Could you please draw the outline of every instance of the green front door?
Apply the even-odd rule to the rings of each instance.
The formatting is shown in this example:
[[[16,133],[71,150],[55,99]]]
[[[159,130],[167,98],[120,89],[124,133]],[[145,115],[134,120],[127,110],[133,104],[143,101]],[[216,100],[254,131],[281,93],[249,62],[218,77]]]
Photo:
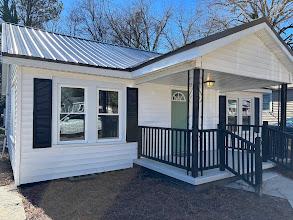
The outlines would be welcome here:
[[[176,90],[172,90],[171,95],[171,119],[171,127],[173,128],[177,128],[186,129],[187,123],[187,92],[185,91]]]
[[[173,128],[186,129],[187,127],[187,106],[188,96],[186,91],[176,90],[172,90],[171,93],[171,127]],[[184,150],[184,133],[179,131],[177,132],[173,132],[172,143],[172,149],[173,155],[182,153]]]

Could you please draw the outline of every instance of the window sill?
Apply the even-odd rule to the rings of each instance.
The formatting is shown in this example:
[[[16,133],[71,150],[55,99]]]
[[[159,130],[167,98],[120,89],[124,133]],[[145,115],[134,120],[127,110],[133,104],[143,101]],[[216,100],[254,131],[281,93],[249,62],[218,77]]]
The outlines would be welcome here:
[[[72,143],[74,142],[68,143],[63,143],[53,144],[52,147],[55,148],[62,148],[79,147],[96,147],[108,145],[124,144],[128,144],[127,143],[126,141],[116,140],[117,141],[111,140],[112,141],[108,140],[110,141],[97,142],[87,143]]]

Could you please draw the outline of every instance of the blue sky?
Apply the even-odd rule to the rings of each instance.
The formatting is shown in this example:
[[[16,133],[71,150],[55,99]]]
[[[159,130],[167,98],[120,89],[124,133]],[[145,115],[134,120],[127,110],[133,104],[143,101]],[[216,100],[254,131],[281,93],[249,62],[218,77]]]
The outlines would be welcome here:
[[[174,7],[175,8],[182,8],[188,10],[192,8],[196,7],[197,4],[203,4],[204,0],[155,0],[157,1],[153,1],[153,7],[157,9],[159,13],[166,5],[168,6],[170,5]],[[68,9],[69,9],[73,6],[74,2],[77,2],[77,0],[60,0],[63,2],[64,6],[63,16],[66,15]],[[131,0],[112,0],[111,3],[114,6],[121,5],[125,5],[125,2],[131,3]]]
[[[185,13],[186,11],[186,15],[192,15],[192,11],[196,8],[201,8],[205,10],[207,0],[153,0],[152,3],[152,8],[154,12],[160,14],[160,13],[166,6],[170,6],[176,9],[184,10]],[[62,1],[64,5],[64,9],[62,13],[62,17],[65,18],[67,14],[67,13],[74,4],[75,3],[79,1],[77,0],[60,0]],[[127,6],[127,4],[130,4],[132,0],[110,0],[110,7],[113,6],[113,8],[118,8],[122,6]],[[292,35],[293,31],[291,28],[290,33]]]

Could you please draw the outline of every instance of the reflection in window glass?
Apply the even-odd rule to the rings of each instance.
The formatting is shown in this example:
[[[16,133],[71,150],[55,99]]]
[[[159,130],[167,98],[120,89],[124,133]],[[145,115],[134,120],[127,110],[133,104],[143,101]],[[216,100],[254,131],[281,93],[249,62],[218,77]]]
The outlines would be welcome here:
[[[61,100],[60,125],[60,141],[66,141],[85,140],[85,114],[84,99],[85,93],[83,88],[61,87]]]
[[[115,138],[119,137],[119,118],[120,117],[111,115],[111,116],[104,115],[100,115],[98,118],[98,137],[99,139],[104,138]]]
[[[62,87],[61,90],[61,113],[72,113],[70,112],[79,113],[84,112],[84,89],[82,88],[76,88],[66,87]]]
[[[237,105],[237,100],[228,100],[228,124],[231,124],[236,125],[237,123],[237,112],[238,114]]]
[[[99,93],[99,113],[118,113],[118,92],[116,91],[106,91],[100,90]]]
[[[272,94],[263,94],[263,110],[270,110],[270,106],[272,101]]]
[[[250,125],[251,123],[251,100],[249,99],[243,99],[242,102],[242,124],[245,125]]]
[[[98,139],[105,139],[118,138],[119,136],[119,120],[118,107],[119,109],[118,102],[118,92],[116,91],[111,91],[99,90],[98,93],[99,98],[98,117],[97,119]]]
[[[60,141],[65,141],[80,140],[84,140],[85,138],[85,118],[84,114],[60,114]]]

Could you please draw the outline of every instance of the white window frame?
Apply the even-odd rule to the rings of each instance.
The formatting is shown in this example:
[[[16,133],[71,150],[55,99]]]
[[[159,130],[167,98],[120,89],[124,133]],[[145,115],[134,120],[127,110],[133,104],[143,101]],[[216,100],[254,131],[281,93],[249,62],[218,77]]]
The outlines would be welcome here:
[[[121,111],[123,107],[122,108],[122,103],[121,90],[119,89],[109,88],[97,87],[96,90],[97,105],[96,106],[96,142],[99,143],[115,142],[119,142],[122,141],[122,111]],[[119,134],[117,138],[98,138],[98,116],[100,115],[113,115],[118,116],[118,130]],[[118,113],[99,113],[99,91],[109,91],[118,92]]]
[[[264,112],[271,112],[272,110],[272,106],[273,94],[271,93],[263,93],[262,98],[262,108]],[[263,96],[266,95],[270,95],[269,109],[263,109]]]
[[[88,95],[87,87],[83,86],[79,86],[71,84],[58,84],[58,89],[57,108],[57,143],[62,145],[69,144],[84,144],[88,142],[88,101],[87,99]],[[85,134],[85,138],[84,140],[80,140],[62,141],[60,139],[60,119],[61,121],[60,115],[64,113],[61,113],[61,89],[62,87],[75,88],[84,89],[84,113],[81,113],[85,115],[85,126],[84,130]],[[72,113],[75,114],[79,114],[77,113]]]

